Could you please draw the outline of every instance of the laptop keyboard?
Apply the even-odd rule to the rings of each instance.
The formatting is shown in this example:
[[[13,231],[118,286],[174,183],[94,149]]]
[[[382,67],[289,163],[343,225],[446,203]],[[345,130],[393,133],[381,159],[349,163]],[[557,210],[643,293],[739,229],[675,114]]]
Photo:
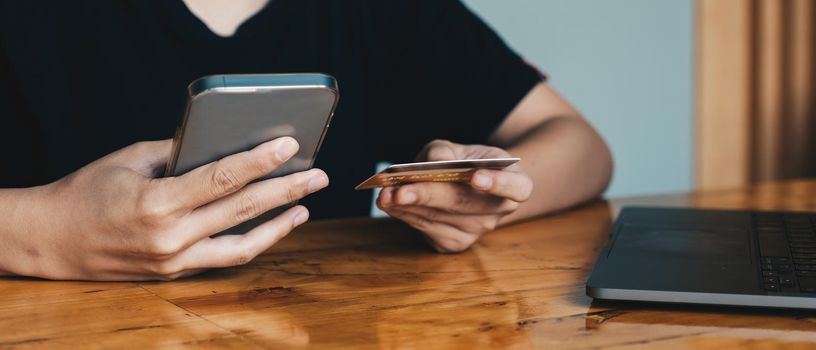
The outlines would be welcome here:
[[[762,212],[753,213],[753,220],[754,230],[757,234],[761,266],[761,280],[765,290],[771,292],[796,293],[816,293],[816,230],[816,217],[805,214],[797,214]]]

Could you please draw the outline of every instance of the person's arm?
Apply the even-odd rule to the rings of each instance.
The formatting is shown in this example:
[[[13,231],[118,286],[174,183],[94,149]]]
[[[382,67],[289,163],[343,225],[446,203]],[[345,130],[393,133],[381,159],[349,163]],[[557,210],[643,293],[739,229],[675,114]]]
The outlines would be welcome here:
[[[608,185],[612,172],[612,159],[606,144],[576,110],[545,83],[540,83],[530,90],[509,114],[490,138],[491,145],[462,145],[443,140],[436,140],[428,144],[420,153],[418,160],[446,160],[516,156],[522,158],[521,162],[502,170],[478,170],[468,185],[445,183],[419,183],[383,189],[376,204],[388,214],[413,226],[424,233],[435,248],[441,252],[458,252],[466,249],[482,235],[498,226],[569,207],[598,196]]]
[[[48,215],[40,211],[41,206],[35,205],[39,200],[37,199],[42,191],[42,186],[22,189],[0,189],[0,253],[0,276],[13,275],[10,270],[22,270],[11,267],[15,265],[34,265],[26,256],[36,255],[38,251],[25,248],[24,243],[20,238],[27,236],[26,232],[33,226],[38,226],[38,222]]]
[[[534,184],[530,198],[521,204],[516,211],[502,218],[502,223],[507,223],[566,208],[596,197],[606,189],[611,179],[613,164],[610,151],[603,140],[581,115],[548,84],[542,83],[534,87],[510,114],[490,139],[488,143],[507,150],[511,154],[521,158],[521,167],[532,180]]]

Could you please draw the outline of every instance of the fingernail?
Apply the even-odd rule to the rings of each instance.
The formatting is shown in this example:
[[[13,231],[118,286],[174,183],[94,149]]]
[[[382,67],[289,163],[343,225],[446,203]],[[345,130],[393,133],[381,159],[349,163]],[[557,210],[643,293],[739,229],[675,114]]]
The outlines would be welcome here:
[[[308,220],[309,215],[307,210],[305,210],[301,209],[296,215],[293,220],[294,227],[300,225],[304,223]]]
[[[473,178],[473,182],[474,186],[480,189],[489,189],[492,185],[493,181],[492,178],[486,175],[482,174],[476,174]]]
[[[292,157],[297,150],[297,146],[295,142],[290,139],[286,139],[277,147],[276,152],[276,156],[278,160],[282,162],[287,160]]]
[[[400,203],[405,205],[412,204],[417,200],[417,196],[414,192],[410,191],[406,191],[400,196],[399,201]]]
[[[323,188],[327,186],[328,184],[328,179],[327,177],[322,175],[317,175],[319,176],[314,177],[309,181],[308,186],[308,191],[310,192],[314,192]]]

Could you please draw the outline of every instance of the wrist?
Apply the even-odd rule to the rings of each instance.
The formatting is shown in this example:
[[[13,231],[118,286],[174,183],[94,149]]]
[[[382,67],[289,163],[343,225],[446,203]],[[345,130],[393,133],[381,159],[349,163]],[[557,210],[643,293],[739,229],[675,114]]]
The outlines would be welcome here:
[[[54,215],[48,212],[51,186],[47,185],[35,187],[16,189],[0,189],[0,213],[6,217],[0,219],[0,252],[0,275],[15,275],[38,276],[39,272],[40,259],[43,254],[40,238],[46,232],[43,223]]]

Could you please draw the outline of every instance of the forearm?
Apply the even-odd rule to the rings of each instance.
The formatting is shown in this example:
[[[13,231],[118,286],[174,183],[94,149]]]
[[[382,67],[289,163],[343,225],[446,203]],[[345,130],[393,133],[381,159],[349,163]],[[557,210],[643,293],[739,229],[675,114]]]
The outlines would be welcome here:
[[[20,189],[0,189],[0,276],[20,274],[31,275],[35,270],[36,258],[40,253],[35,243],[34,237],[41,221],[45,220],[44,216],[49,214],[39,212],[45,205],[41,202],[42,194],[45,190],[45,186]]]
[[[557,117],[548,120],[529,132],[513,144],[505,146],[509,153],[522,159],[520,165],[534,181],[534,187],[530,199],[519,206],[518,210],[502,219],[501,223],[504,224],[567,208],[594,198],[601,194],[607,188],[612,172],[612,159],[607,146],[597,133],[583,119],[571,117]]]

